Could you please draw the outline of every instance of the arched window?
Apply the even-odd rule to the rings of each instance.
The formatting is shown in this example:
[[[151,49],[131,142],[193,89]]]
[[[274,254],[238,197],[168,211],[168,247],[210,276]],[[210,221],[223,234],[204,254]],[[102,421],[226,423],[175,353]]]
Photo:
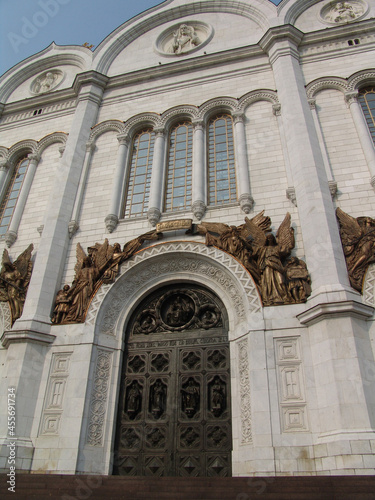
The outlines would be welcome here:
[[[182,210],[190,207],[192,198],[192,152],[193,130],[192,124],[188,122],[183,122],[174,127],[170,133],[168,155],[168,169],[164,211]]]
[[[30,161],[26,158],[21,159],[14,170],[11,177],[7,188],[0,206],[0,236],[2,236],[6,233],[11,220],[24,178]]]
[[[375,145],[375,87],[368,87],[363,89],[359,93],[359,101],[362,107],[364,115],[368,125],[370,133]]]
[[[236,202],[237,198],[236,187],[235,160],[233,132],[233,123],[230,115],[223,114],[216,117],[209,122],[208,129],[208,205],[215,205]]]
[[[124,214],[125,218],[145,215],[147,213],[149,198],[150,185],[155,136],[152,130],[148,129],[142,131],[135,136],[132,143],[131,161],[128,180]]]

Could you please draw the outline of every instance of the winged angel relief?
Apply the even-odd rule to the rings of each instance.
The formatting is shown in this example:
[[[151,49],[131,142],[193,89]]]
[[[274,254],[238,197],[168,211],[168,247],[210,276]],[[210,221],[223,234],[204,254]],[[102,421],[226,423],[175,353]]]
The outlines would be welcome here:
[[[339,222],[341,239],[345,257],[351,286],[361,293],[364,277],[369,264],[375,262],[375,220],[366,216],[355,218],[345,213],[338,207],[336,213]]]
[[[159,238],[155,230],[142,235],[137,238],[126,243],[122,251],[119,244],[110,245],[107,238],[102,244],[96,243],[94,246],[87,248],[88,254],[87,256],[80,243],[77,244],[76,253],[75,277],[73,281],[72,286],[66,285],[57,293],[54,312],[52,322],[56,324],[78,323],[84,321],[88,306],[92,298],[102,283],[109,283],[114,280],[118,272],[120,264],[132,256],[142,245],[147,240],[153,240]]]
[[[259,287],[264,306],[305,302],[311,292],[309,275],[305,263],[296,257],[288,259],[295,244],[294,231],[291,225],[291,218],[288,212],[277,232],[276,237],[270,232],[271,219],[264,215],[264,211],[251,219],[245,218],[245,223],[237,227],[218,223],[202,223],[197,226],[197,232],[206,235],[206,244],[215,246],[229,253],[238,259],[251,274]]]
[[[31,259],[31,256],[33,249],[32,243],[12,264],[8,252],[5,248],[2,258],[2,267],[0,273],[0,301],[9,303],[12,319],[12,325],[17,319],[21,317],[33,266]]]

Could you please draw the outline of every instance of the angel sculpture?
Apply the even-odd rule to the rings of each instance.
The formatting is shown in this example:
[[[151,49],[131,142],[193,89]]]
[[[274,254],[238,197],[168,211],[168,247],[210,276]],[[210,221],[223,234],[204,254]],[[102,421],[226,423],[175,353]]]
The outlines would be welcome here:
[[[206,246],[214,246],[229,253],[239,260],[250,273],[258,285],[260,284],[260,274],[259,269],[253,258],[253,250],[251,242],[252,236],[248,223],[250,223],[258,228],[261,232],[269,230],[271,223],[270,217],[264,216],[264,210],[250,220],[245,217],[245,224],[238,226],[231,226],[221,223],[211,223],[205,222],[198,224],[196,230],[198,233],[206,236]]]
[[[33,250],[33,245],[31,244],[16,260],[14,263],[11,262],[8,251],[5,249],[3,253],[2,262],[2,267],[0,273],[0,301],[8,302],[10,307],[12,318],[12,326],[16,320],[21,317],[32,270],[33,265],[31,261],[31,254]]]
[[[83,322],[90,302],[95,293],[102,283],[109,283],[113,282],[118,272],[120,264],[125,260],[131,257],[142,245],[145,241],[159,238],[155,230],[154,230],[130,241],[124,246],[123,252],[118,242],[111,246],[106,238],[103,244],[97,243],[87,249],[89,255],[86,255],[81,245],[77,243],[76,253],[77,261],[75,267],[75,277],[70,288],[67,285],[57,293],[55,308],[52,322],[56,324],[76,323]]]
[[[365,273],[369,265],[375,261],[375,220],[367,216],[355,218],[345,213],[338,207],[336,213],[340,228],[340,234],[348,271],[351,286],[361,293],[362,291],[363,281]]]
[[[290,214],[287,213],[277,232],[276,237],[271,233],[268,234],[252,221],[246,218],[246,223],[247,229],[252,238],[252,243],[254,255],[261,275],[260,284],[260,289],[264,305],[270,305],[287,304],[293,302],[288,291],[286,273],[283,263],[284,259],[289,256],[295,244],[294,235],[294,231],[290,224],[291,220]]]

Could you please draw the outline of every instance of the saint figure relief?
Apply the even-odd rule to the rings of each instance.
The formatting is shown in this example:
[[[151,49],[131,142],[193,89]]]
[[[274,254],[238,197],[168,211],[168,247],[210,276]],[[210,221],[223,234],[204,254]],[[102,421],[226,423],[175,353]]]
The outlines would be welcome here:
[[[361,13],[352,5],[348,2],[337,2],[332,8],[328,15],[328,19],[332,22],[339,23],[343,23],[352,21],[356,19]]]
[[[197,35],[193,26],[189,26],[185,24],[181,24],[177,31],[173,33],[173,40],[171,46],[169,50],[175,54],[179,54],[190,51],[197,46],[200,45],[201,41]]]

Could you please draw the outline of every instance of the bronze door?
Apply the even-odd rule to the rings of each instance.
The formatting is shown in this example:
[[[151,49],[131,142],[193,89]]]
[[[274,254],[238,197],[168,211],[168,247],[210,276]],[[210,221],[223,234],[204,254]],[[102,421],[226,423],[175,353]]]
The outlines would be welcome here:
[[[163,325],[154,331],[154,335],[134,335],[130,337],[122,379],[116,442],[114,473],[129,476],[214,476],[222,477],[231,475],[231,438],[229,346],[220,321],[212,328],[194,328],[194,321],[189,323],[189,331],[177,326],[179,315],[175,314],[165,319],[168,329]],[[202,309],[198,299],[198,306],[195,310],[195,315],[212,319],[207,302]],[[193,296],[195,301],[200,295],[197,290]],[[220,312],[215,304],[216,319]],[[170,305],[173,293],[168,292]],[[192,292],[185,292],[191,298]],[[181,300],[181,288],[178,293]]]

